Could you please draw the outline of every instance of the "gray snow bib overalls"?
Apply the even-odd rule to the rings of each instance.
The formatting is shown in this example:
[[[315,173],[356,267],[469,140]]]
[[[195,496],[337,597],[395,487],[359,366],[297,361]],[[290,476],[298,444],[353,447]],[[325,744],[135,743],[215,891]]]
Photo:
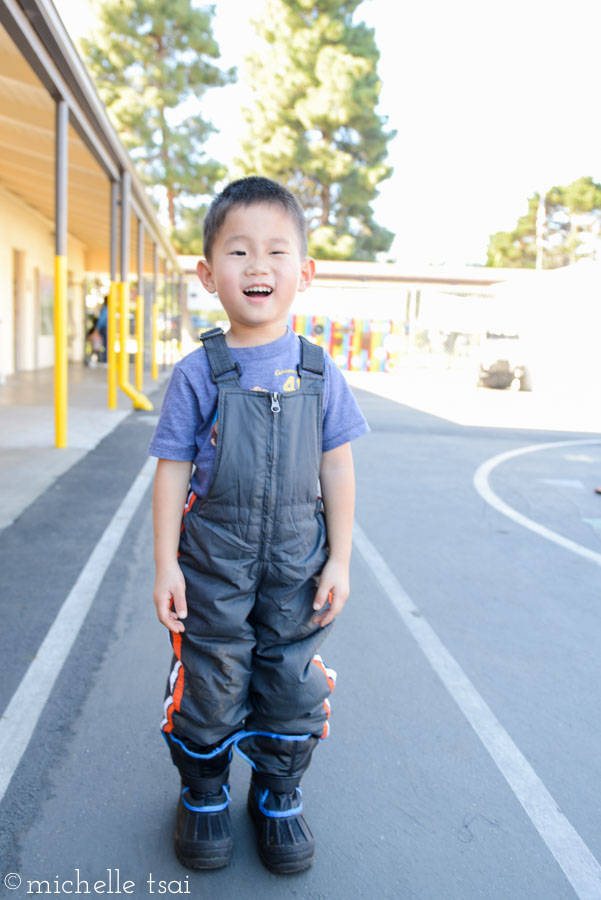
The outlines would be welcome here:
[[[327,735],[328,701],[336,677],[316,652],[329,629],[312,623],[313,605],[318,577],[327,559],[325,523],[318,488],[322,449],[323,350],[301,338],[300,389],[283,394],[246,390],[240,385],[240,365],[234,363],[221,330],[215,329],[202,335],[214,382],[218,385],[218,435],[215,467],[206,498],[191,498],[183,522],[178,559],[186,582],[188,613],[183,634],[171,634],[174,656],[167,691],[162,728],[184,783],[203,782],[229,762],[232,744],[248,760],[265,787],[280,791],[297,785],[318,740]]]

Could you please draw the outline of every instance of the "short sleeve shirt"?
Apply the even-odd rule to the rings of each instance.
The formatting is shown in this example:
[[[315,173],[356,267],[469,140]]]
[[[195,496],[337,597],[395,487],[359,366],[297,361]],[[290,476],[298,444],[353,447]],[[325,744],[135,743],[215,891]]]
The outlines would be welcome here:
[[[165,397],[156,429],[149,448],[150,455],[170,460],[193,461],[195,467],[190,485],[196,495],[202,497],[206,495],[215,463],[216,449],[210,439],[217,412],[218,387],[213,383],[205,348],[198,348],[176,364]],[[299,389],[298,369],[301,353],[299,338],[288,328],[285,335],[271,343],[256,347],[230,348],[231,355],[241,368],[241,384],[244,389],[286,393]],[[368,432],[369,428],[342,374],[326,352],[325,359],[323,405],[323,452],[329,451]]]

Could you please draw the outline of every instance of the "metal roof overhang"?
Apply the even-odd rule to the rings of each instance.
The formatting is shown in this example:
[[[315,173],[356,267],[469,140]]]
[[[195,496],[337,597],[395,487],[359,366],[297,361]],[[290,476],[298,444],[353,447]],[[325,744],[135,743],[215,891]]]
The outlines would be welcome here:
[[[321,283],[331,285],[365,284],[418,287],[433,285],[471,289],[486,288],[499,283],[534,280],[539,274],[533,269],[513,269],[478,266],[451,267],[441,266],[411,266],[402,264],[355,261],[325,260],[316,259],[316,269],[314,283]],[[185,275],[195,275],[199,255],[179,255],[179,263]]]
[[[110,246],[110,181],[119,181],[122,171],[130,173],[132,214],[144,224],[144,269],[152,272],[155,245],[174,271],[180,271],[175,250],[159,224],[151,201],[112,125],[87,71],[50,0],[1,0],[0,5],[0,185],[37,212],[53,227],[55,211],[55,112],[57,100],[64,99],[69,108],[68,177],[68,234],[82,242],[86,250],[86,268],[91,271],[109,272]],[[130,271],[136,271],[137,223],[132,219],[130,231]]]
[[[461,288],[485,288],[502,282],[528,279],[536,276],[535,270],[495,268],[482,266],[449,267],[445,266],[411,266],[394,263],[384,263],[353,261],[316,260],[316,268],[315,281],[333,283],[373,283],[419,287],[433,285]]]

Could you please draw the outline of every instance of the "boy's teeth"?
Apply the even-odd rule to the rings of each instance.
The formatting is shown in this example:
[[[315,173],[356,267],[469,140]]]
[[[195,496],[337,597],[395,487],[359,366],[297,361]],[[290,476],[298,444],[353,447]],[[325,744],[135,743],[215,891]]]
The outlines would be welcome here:
[[[243,292],[246,294],[271,294],[271,289],[267,287],[250,287]]]

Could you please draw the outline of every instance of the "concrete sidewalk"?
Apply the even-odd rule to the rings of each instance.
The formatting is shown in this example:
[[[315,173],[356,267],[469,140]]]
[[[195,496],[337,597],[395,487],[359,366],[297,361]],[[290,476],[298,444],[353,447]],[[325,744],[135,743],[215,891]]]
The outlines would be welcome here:
[[[79,364],[70,364],[69,369],[68,423],[68,447],[61,449],[55,448],[53,382],[53,368],[11,375],[0,389],[0,529],[6,528],[60,476],[83,457],[132,412],[132,401],[122,393],[118,391],[118,409],[107,409],[107,371],[105,366],[92,368]],[[172,366],[165,366],[160,369],[158,382],[152,382],[149,372],[145,374],[144,391],[155,404],[154,413],[135,412],[148,420],[159,413],[154,396],[170,375]]]
[[[488,427],[512,430],[534,430],[601,434],[601,408],[585,387],[577,394],[568,385],[559,383],[551,388],[522,392],[510,390],[498,390],[477,386],[477,374],[474,362],[466,358],[426,357],[407,359],[395,373],[346,372],[347,380],[352,387],[367,391],[445,420],[469,427]]]

